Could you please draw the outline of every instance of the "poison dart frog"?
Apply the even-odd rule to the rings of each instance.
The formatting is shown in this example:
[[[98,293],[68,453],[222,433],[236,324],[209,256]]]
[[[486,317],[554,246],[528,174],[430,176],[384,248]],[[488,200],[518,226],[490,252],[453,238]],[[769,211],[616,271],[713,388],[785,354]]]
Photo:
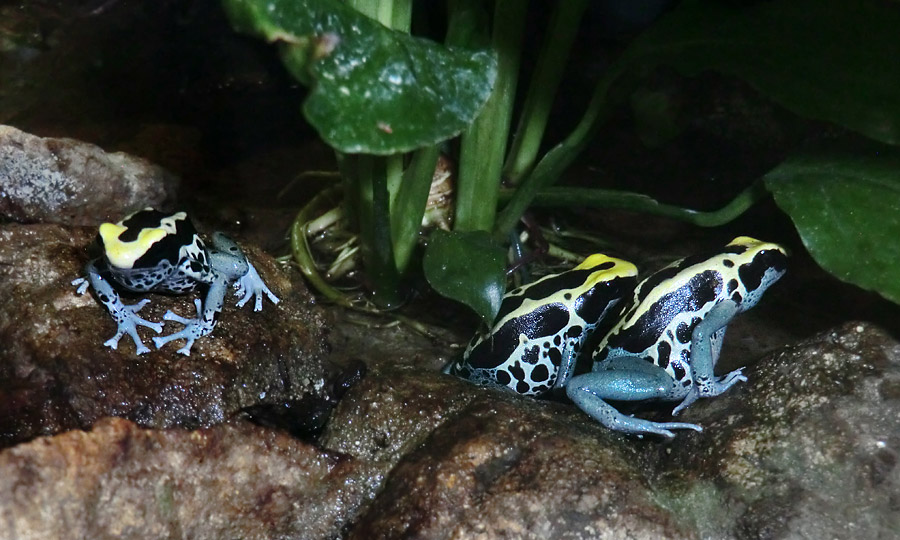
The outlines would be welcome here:
[[[635,287],[637,270],[630,262],[594,253],[573,269],[560,273],[546,276],[532,283],[512,290],[503,297],[499,311],[491,327],[480,332],[472,339],[460,360],[449,364],[444,371],[480,384],[505,386],[521,394],[536,396],[565,385],[573,375],[576,359],[585,341],[603,321],[620,310],[618,304]]]
[[[263,294],[276,304],[280,301],[268,288],[236,243],[222,233],[212,234],[212,249],[207,247],[184,211],[170,214],[147,208],[128,216],[118,223],[105,223],[100,226],[97,240],[103,251],[102,255],[85,266],[87,276],[73,281],[78,294],[84,294],[90,286],[117,324],[117,333],[103,344],[115,350],[121,337],[127,333],[135,343],[137,355],[149,352],[136,331],[138,326],[148,327],[158,333],[162,332],[163,324],[148,321],[136,314],[150,301],[146,299],[131,305],[124,305],[115,288],[142,293],[149,292],[184,294],[194,290],[199,284],[208,287],[204,301],[195,298],[196,318],[188,319],[169,311],[164,316],[165,320],[178,322],[184,325],[181,330],[165,336],[152,338],[157,349],[172,340],[185,339],[185,345],[177,352],[188,356],[195,340],[210,333],[215,328],[229,284],[233,286],[239,299],[236,306],[241,307],[255,296],[255,311],[262,310]]]
[[[653,433],[673,438],[672,429],[703,430],[696,424],[673,422],[660,423],[623,415],[605,400],[641,401],[646,400],[682,401],[671,413],[675,416],[699,398],[720,395],[738,382],[747,380],[739,369],[717,378],[712,371],[719,357],[727,325],[738,314],[756,305],[765,291],[786,272],[787,254],[782,246],[739,236],[717,252],[697,255],[677,261],[646,278],[635,288],[633,301],[620,319],[600,343],[593,356],[592,372],[573,377],[566,388],[569,398],[587,414],[611,429],[634,434]]]

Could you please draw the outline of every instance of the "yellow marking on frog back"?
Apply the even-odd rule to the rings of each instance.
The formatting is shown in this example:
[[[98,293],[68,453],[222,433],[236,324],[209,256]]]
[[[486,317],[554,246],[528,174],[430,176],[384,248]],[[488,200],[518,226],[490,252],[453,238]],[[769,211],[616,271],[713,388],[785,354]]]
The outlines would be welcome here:
[[[787,256],[787,250],[783,247],[777,244],[758,240],[747,236],[741,236],[733,239],[727,246],[743,246],[748,250],[742,256],[748,253],[752,255],[761,251],[770,250],[778,250]]]
[[[104,223],[100,227],[99,232],[104,246],[105,254],[111,265],[122,269],[132,268],[136,260],[146,253],[152,245],[163,238],[168,234],[166,230],[162,228],[145,229],[140,232],[137,239],[127,242],[119,240],[120,235],[128,229],[120,224]]]
[[[574,268],[574,270],[589,270],[610,262],[615,266],[591,273],[585,281],[583,287],[577,289],[588,290],[595,284],[601,281],[608,281],[617,278],[635,277],[638,273],[636,266],[628,261],[607,256],[603,254],[597,253],[589,256],[581,263]]]
[[[629,314],[618,323],[610,335],[626,328],[630,328],[650,309],[666,295],[671,291],[679,289],[688,283],[694,276],[707,270],[713,270],[719,272],[723,278],[723,282],[727,282],[731,278],[739,278],[738,272],[741,265],[748,263],[761,251],[772,249],[787,254],[785,249],[777,244],[762,241],[746,236],[741,236],[734,239],[725,246],[740,246],[746,249],[740,253],[719,253],[707,259],[683,268],[673,276],[657,284],[653,291],[648,291],[646,295],[632,310]],[[638,299],[645,282],[656,274],[652,274],[643,280],[635,290],[635,302]],[[661,270],[682,264],[683,259],[672,262]],[[733,265],[728,268],[723,264],[726,259],[732,261]]]

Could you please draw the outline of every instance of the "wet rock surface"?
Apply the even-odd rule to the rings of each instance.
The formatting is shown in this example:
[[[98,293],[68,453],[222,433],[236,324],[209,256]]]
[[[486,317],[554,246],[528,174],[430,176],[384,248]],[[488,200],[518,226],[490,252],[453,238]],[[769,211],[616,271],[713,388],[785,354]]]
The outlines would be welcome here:
[[[709,427],[702,437],[691,437],[660,454],[658,475],[670,481],[660,483],[674,492],[669,498],[706,537],[727,538],[890,538],[900,534],[900,391],[900,344],[878,327],[864,323],[847,323],[766,357],[748,370],[749,383],[703,407],[693,407],[684,417]]]
[[[208,539],[329,538],[337,536],[355,504],[371,495],[366,484],[357,480],[365,477],[364,464],[336,453],[323,451],[281,433],[240,422],[194,431],[141,429],[127,419],[104,419],[90,431],[74,431],[24,444],[0,453],[0,521],[3,525],[2,537],[24,539],[71,538],[185,538]]]
[[[602,538],[637,537],[758,538],[893,537],[900,530],[898,449],[900,444],[900,344],[876,326],[864,323],[850,323],[774,352],[747,369],[749,381],[716,398],[700,400],[679,418],[704,425],[704,433],[682,432],[671,442],[654,437],[640,439],[606,431],[568,404],[532,400],[489,389],[477,388],[436,375],[395,368],[378,370],[349,392],[337,409],[321,441],[325,447],[382,465],[385,482],[379,495],[354,523],[350,538]],[[636,413],[664,420],[671,404]]]
[[[69,432],[0,451],[0,477],[15,479],[3,511],[22,502],[12,496],[55,503],[61,466],[77,482],[93,482],[64,501],[80,512],[85,538],[120,535],[123,520],[156,528],[134,528],[132,537],[171,537],[400,538],[753,538],[892,537],[897,530],[898,452],[900,437],[900,344],[875,326],[854,322],[770,354],[746,370],[750,380],[717,398],[701,400],[683,413],[683,419],[703,424],[704,433],[682,432],[673,440],[630,437],[604,429],[568,403],[524,398],[500,390],[478,387],[446,375],[379,362],[377,351],[372,351],[372,370],[346,392],[315,445],[300,442],[281,431],[236,423],[200,430],[144,430],[120,420],[104,420],[91,433]],[[62,513],[34,528],[34,513],[15,511],[17,530],[55,531]],[[664,420],[671,406],[667,404],[636,413]],[[230,478],[238,487],[224,494],[221,483]],[[160,462],[178,464],[171,474]],[[174,514],[182,503],[193,511]],[[191,506],[208,496],[207,506]],[[258,530],[246,528],[258,519]]]
[[[620,437],[601,428],[573,409],[556,403],[520,398],[502,390],[479,388],[444,375],[393,370],[371,376],[353,389],[335,411],[322,445],[385,466],[386,480],[380,494],[359,518],[348,537],[353,539],[386,538],[691,538],[690,531],[677,525],[669,512],[651,499],[652,492],[637,466],[637,450],[616,442]]]
[[[71,225],[93,225],[106,221],[118,221],[123,215],[122,209],[133,211],[147,206],[160,207],[173,200],[178,181],[173,175],[157,165],[125,153],[108,153],[94,145],[68,138],[43,138],[23,132],[10,126],[0,125],[0,216],[23,222],[41,222]]]
[[[261,312],[253,312],[252,303],[241,309],[234,306],[236,298],[228,294],[226,306],[213,333],[196,341],[188,358],[176,353],[180,343],[170,343],[157,351],[148,340],[154,334],[148,329],[140,329],[143,340],[151,345],[152,351],[139,357],[131,340],[125,336],[114,351],[102,344],[115,333],[115,324],[102,306],[91,294],[77,295],[69,282],[82,275],[95,229],[69,228],[46,224],[27,225],[9,224],[0,227],[0,347],[0,442],[5,445],[74,428],[87,428],[104,416],[122,416],[147,427],[204,427],[220,422],[248,406],[304,400],[314,406],[315,398],[330,399],[329,373],[325,364],[324,317],[312,304],[308,291],[296,275],[285,273],[270,256],[249,245],[244,248],[270,289],[283,300],[276,307],[267,300]],[[143,317],[160,322],[166,310],[193,317],[195,294],[180,296],[146,295],[152,301],[140,312]],[[169,321],[162,333],[173,332],[181,327]],[[140,300],[125,298],[127,305]]]

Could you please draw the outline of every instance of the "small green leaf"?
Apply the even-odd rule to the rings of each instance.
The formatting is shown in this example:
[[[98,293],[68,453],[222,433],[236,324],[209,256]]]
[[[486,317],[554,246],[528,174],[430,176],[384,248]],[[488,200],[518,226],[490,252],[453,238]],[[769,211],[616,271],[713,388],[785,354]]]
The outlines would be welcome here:
[[[900,75],[900,10],[895,2],[864,0],[779,0],[766,2],[718,2],[686,1],[634,41],[621,60],[627,64],[650,67],[663,63],[671,65],[689,75],[712,69],[742,78],[764,94],[801,116],[834,122],[882,142],[900,145],[900,93],[896,90]]]
[[[900,303],[900,189],[900,155],[895,153],[849,157],[804,157],[791,159],[769,172],[765,178],[767,188],[774,194],[777,203],[792,219],[806,248],[822,267],[840,279],[869,290],[873,290],[896,303]]]
[[[435,42],[388,29],[337,0],[222,0],[235,29],[281,44],[284,64],[294,77],[312,88],[303,107],[306,117],[328,144],[345,153],[394,154],[437,143],[457,135],[473,121],[491,93],[496,74],[496,58],[491,50],[445,47]]]
[[[489,325],[497,314],[505,289],[505,253],[503,248],[492,240],[490,234],[484,231],[462,232],[449,232],[437,230],[431,235],[423,262],[425,277],[434,289],[443,296],[456,300],[472,308]]]

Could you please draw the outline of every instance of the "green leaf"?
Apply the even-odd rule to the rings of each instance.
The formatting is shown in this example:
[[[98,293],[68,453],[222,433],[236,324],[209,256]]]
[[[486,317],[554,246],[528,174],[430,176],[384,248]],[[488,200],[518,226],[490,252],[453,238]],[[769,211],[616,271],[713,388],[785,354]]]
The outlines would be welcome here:
[[[394,154],[437,143],[457,135],[472,122],[489,96],[496,76],[496,58],[490,50],[445,47],[434,42],[391,30],[336,0],[222,0],[235,29],[281,44],[284,64],[295,78],[312,88],[303,108],[306,117],[328,144],[345,153]]]
[[[503,248],[492,240],[490,234],[484,231],[460,232],[449,232],[437,230],[431,235],[423,262],[425,277],[434,289],[443,296],[456,300],[470,307],[489,325],[497,314],[505,289],[505,253]]]
[[[893,302],[900,303],[900,180],[900,155],[894,152],[889,155],[882,152],[873,155],[846,157],[804,157],[791,159],[766,174],[765,181],[780,208],[791,216],[808,251],[822,267],[840,279],[878,293]]]
[[[796,113],[806,117],[834,122],[882,142],[900,145],[900,94],[897,90],[900,73],[900,11],[896,2],[835,0],[780,0],[746,4],[739,2],[686,2],[634,41],[622,61],[651,67],[665,62],[690,75],[710,69],[740,77],[764,94]]]

